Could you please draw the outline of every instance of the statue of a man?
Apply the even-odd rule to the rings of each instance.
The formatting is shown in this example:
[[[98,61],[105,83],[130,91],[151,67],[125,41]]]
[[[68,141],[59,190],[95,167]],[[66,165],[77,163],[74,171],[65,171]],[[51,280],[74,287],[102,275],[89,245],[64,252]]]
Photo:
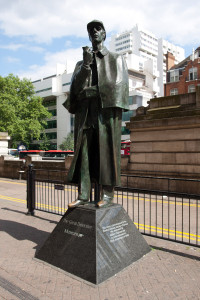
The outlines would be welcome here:
[[[122,110],[129,110],[128,99],[128,74],[126,64],[122,55],[110,52],[104,45],[104,41],[106,38],[106,32],[103,23],[97,20],[94,20],[87,25],[89,37],[93,48],[83,47],[83,60],[77,63],[72,78],[70,90],[70,95],[64,104],[70,113],[75,114],[74,135],[75,133],[75,150],[74,157],[68,175],[68,182],[78,183],[79,187],[78,192],[78,198],[73,202],[69,204],[69,207],[74,207],[88,203],[90,195],[91,181],[94,180],[101,186],[101,196],[97,204],[98,208],[107,206],[112,202],[114,195],[114,186],[119,185],[120,181],[121,145],[121,130]]]

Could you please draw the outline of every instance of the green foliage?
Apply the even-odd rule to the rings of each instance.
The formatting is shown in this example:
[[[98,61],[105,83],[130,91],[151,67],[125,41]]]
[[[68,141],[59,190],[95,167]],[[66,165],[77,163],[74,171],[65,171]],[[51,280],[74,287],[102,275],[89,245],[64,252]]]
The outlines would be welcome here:
[[[34,88],[30,80],[25,79],[21,79],[18,77],[11,74],[6,77],[0,77],[0,131],[5,132],[6,130],[11,137],[12,141],[12,146],[16,145],[19,141],[29,145],[33,138],[39,139],[41,132],[46,124],[46,119],[51,117],[51,115],[43,105],[41,97],[35,96]]]
[[[66,137],[61,145],[59,145],[59,148],[64,151],[65,150],[72,150],[73,152],[74,148],[74,137],[73,133],[69,133],[67,137]]]
[[[46,151],[50,150],[50,146],[51,146],[50,140],[44,131],[43,132],[41,138],[42,136],[42,143],[40,143],[39,148],[40,150],[44,150]]]

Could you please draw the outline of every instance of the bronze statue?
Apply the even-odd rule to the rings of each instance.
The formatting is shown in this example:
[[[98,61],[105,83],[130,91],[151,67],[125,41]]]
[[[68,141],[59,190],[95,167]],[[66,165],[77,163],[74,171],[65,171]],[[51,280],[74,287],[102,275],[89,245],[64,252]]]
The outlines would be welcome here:
[[[106,37],[106,32],[103,23],[97,20],[93,20],[92,22],[88,23],[87,28],[92,47],[83,47],[83,60],[77,63],[71,80],[70,95],[63,105],[67,108],[70,113],[75,114],[75,154],[68,175],[68,182],[79,183],[78,199],[68,205],[74,207],[88,203],[90,195],[91,181],[96,180],[101,187],[101,196],[97,204],[98,208],[107,206],[112,202],[114,195],[114,186],[120,184],[121,140],[121,128],[122,110],[129,110],[128,97],[128,74],[126,64],[122,55],[110,52],[104,45],[104,41]]]

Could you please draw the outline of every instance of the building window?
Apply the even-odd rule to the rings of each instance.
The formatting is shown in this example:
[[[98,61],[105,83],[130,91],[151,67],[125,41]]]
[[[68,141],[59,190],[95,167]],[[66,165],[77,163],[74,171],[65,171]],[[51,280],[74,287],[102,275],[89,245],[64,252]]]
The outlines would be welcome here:
[[[53,121],[48,121],[46,126],[46,130],[47,129],[57,128],[57,121],[55,120],[51,120]]]
[[[123,112],[122,115],[122,121],[129,121],[131,117],[135,116],[136,114],[136,112],[132,110],[128,110],[130,111]]]
[[[74,127],[74,116],[71,115],[70,121],[71,123],[71,127]]]
[[[144,63],[139,62],[139,70],[143,70],[143,66],[144,68],[143,64]]]
[[[56,104],[56,98],[55,98],[51,100],[45,100],[44,98],[43,105],[46,107],[51,106],[55,106]]]
[[[51,116],[57,116],[57,110],[55,109],[51,110],[48,111],[53,115]]]
[[[175,82],[179,81],[179,70],[174,70],[170,71],[170,82]]]
[[[193,67],[189,69],[189,80],[191,81],[192,80],[196,80],[197,78],[197,68],[195,67],[194,69]]]
[[[196,50],[198,51],[195,51],[195,59],[200,57],[200,50]]]
[[[170,89],[170,95],[177,95],[178,93],[178,89],[176,88],[172,88],[174,89]]]
[[[132,105],[133,103],[133,96],[129,96],[129,105]]]
[[[51,143],[49,151],[50,150],[57,150],[57,144],[52,144]]]
[[[47,88],[40,90],[35,91],[35,93],[39,93],[47,91],[52,90],[51,86],[50,88]]]
[[[191,93],[196,91],[196,88],[194,84],[190,85],[188,87],[188,93]]]
[[[121,133],[123,135],[129,135],[130,133],[129,129],[128,129],[124,126],[122,126]]]
[[[132,46],[130,45],[122,47],[116,49],[116,51],[121,51],[125,49],[128,49]]]
[[[46,136],[50,139],[57,139],[57,133],[56,132],[52,132],[50,133],[46,133]]]

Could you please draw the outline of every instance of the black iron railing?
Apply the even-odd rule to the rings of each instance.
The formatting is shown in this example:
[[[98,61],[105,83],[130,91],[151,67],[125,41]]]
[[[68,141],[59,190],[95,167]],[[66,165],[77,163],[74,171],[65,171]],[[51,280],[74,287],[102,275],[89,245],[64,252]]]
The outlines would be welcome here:
[[[192,180],[172,178],[145,176],[121,175],[122,182],[122,186],[116,187],[115,192],[114,202],[122,205],[142,234],[196,246],[200,246],[200,224],[199,220],[200,208],[200,193],[191,193],[190,190],[194,190],[198,191],[200,187],[200,180]],[[62,171],[35,170],[32,165],[29,168],[27,179],[27,201],[28,213],[33,215],[35,210],[40,210],[56,214],[63,215],[66,211],[69,203],[75,200],[78,194],[78,186],[67,184],[67,173]],[[93,187],[91,194],[91,201],[94,201],[96,191]]]

